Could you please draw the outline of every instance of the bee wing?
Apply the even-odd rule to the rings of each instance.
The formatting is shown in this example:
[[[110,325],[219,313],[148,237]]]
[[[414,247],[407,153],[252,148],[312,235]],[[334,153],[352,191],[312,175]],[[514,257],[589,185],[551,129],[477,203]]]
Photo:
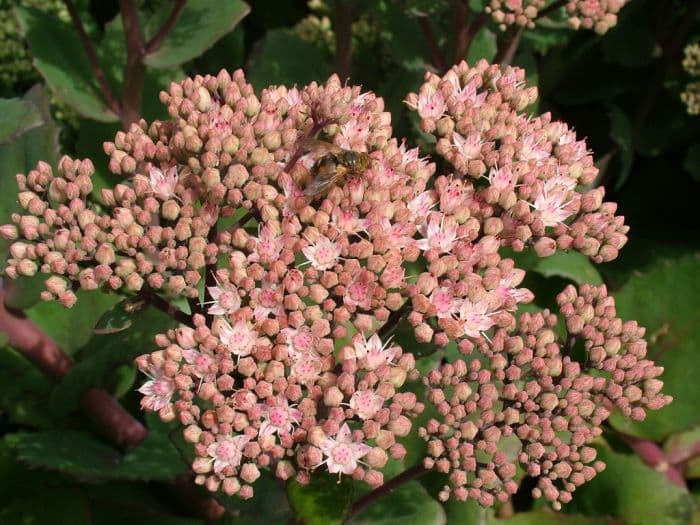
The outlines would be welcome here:
[[[343,179],[347,171],[344,166],[335,164],[331,166],[328,162],[317,172],[315,176],[308,184],[304,190],[304,195],[311,197],[314,197],[325,194],[329,189]]]
[[[298,152],[305,153],[312,152],[316,155],[321,156],[329,153],[338,154],[342,152],[342,149],[334,144],[318,139],[312,138],[308,138],[298,141]]]

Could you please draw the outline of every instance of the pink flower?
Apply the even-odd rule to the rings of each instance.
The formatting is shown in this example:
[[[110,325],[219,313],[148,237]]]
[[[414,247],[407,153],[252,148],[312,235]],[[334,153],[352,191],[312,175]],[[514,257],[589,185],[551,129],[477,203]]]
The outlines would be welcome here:
[[[137,391],[145,395],[141,400],[141,405],[142,409],[156,412],[169,406],[173,395],[175,391],[175,384],[171,378],[164,376],[162,369],[151,367],[148,372],[144,371],[150,380],[145,382]]]
[[[212,458],[215,473],[219,473],[228,467],[238,467],[241,463],[244,446],[251,440],[250,436],[243,434],[235,436],[217,434],[217,441],[209,445],[207,449],[207,454]]]
[[[528,161],[531,160],[538,162],[542,161],[550,156],[550,153],[540,145],[543,141],[543,138],[531,134],[523,137],[521,144],[521,149],[519,155],[520,160]]]
[[[463,206],[465,202],[463,186],[461,182],[452,179],[440,194],[440,210],[447,214],[453,213],[458,207]]]
[[[283,314],[282,295],[278,289],[276,284],[272,284],[268,282],[263,282],[262,287],[255,288],[250,294],[251,302],[250,306],[254,308],[254,316],[256,320],[260,320],[266,318],[271,314],[275,316]]]
[[[384,403],[384,398],[377,394],[372,390],[369,389],[365,390],[356,391],[352,396],[349,402],[349,406],[354,410],[358,417],[364,420],[371,419],[382,407]]]
[[[290,434],[294,426],[299,424],[302,415],[300,411],[289,404],[287,399],[283,397],[277,397],[275,406],[265,405],[259,405],[263,412],[263,416],[264,420],[261,425],[259,431],[259,436],[263,437],[275,434],[276,433],[282,436]]]
[[[416,109],[422,119],[431,118],[436,119],[441,117],[445,113],[447,106],[444,97],[441,92],[436,90],[431,84],[425,84],[418,95],[416,103],[406,102],[411,108]]]
[[[455,132],[453,135],[453,144],[457,151],[469,160],[476,159],[481,156],[481,148],[484,143],[481,139],[481,135],[477,133],[472,133],[466,138]]]
[[[216,286],[210,287],[206,287],[212,299],[213,300],[202,304],[210,304],[207,313],[210,315],[225,315],[233,313],[241,307],[241,299],[236,289],[230,285],[227,284],[223,286],[216,280]]]
[[[358,461],[368,453],[371,449],[368,445],[352,441],[350,429],[346,422],[340,429],[337,434],[335,439],[329,437],[325,437],[318,446],[327,458],[316,467],[326,463],[329,472],[349,475],[353,473],[358,465]]]
[[[169,199],[175,195],[175,189],[178,182],[177,168],[174,166],[168,169],[166,175],[158,168],[151,168],[149,172],[149,182],[153,192],[156,197],[164,201]]]
[[[368,141],[370,133],[370,127],[368,118],[363,118],[363,114],[356,118],[352,118],[348,121],[340,126],[339,132],[337,136],[336,142],[339,147],[350,150],[362,151],[366,150],[366,145]]]
[[[316,270],[323,271],[331,269],[337,262],[340,257],[341,252],[341,248],[339,244],[322,235],[315,239],[317,240],[301,250],[307,259]]]
[[[489,313],[489,304],[484,300],[474,303],[466,298],[459,307],[457,314],[457,318],[462,324],[464,335],[471,337],[478,337],[484,334],[482,333],[496,324],[490,316],[494,312]]]
[[[239,320],[232,327],[227,321],[222,321],[219,337],[221,341],[232,353],[240,358],[251,354],[256,342],[258,338],[258,334],[253,327],[244,321]]]
[[[287,353],[292,359],[297,360],[305,356],[310,355],[318,357],[314,349],[315,339],[309,327],[303,326],[297,329],[288,327],[281,331],[287,345]]]
[[[434,289],[429,298],[430,302],[437,310],[436,314],[438,318],[450,317],[457,313],[460,305],[460,299],[455,298],[451,290],[447,286]]]
[[[416,246],[420,249],[424,251],[432,249],[436,250],[440,253],[449,253],[458,239],[457,234],[457,224],[452,220],[448,219],[445,225],[446,219],[445,214],[439,213],[432,213],[429,218],[427,223],[422,224],[419,228],[419,231],[424,238],[416,241]]]
[[[560,186],[556,187],[552,190],[548,191],[547,184],[545,183],[543,190],[536,198],[534,202],[531,206],[537,211],[539,217],[547,227],[552,227],[564,222],[566,219],[572,215],[573,211],[568,208],[573,199],[566,200],[569,192],[565,188]]]
[[[187,363],[191,365],[192,369],[192,374],[196,377],[202,378],[209,377],[214,377],[210,370],[211,365],[215,362],[211,355],[192,349],[187,350],[183,350],[182,354]]]
[[[377,285],[374,276],[375,274],[362,268],[355,276],[352,282],[348,285],[346,294],[344,294],[343,299],[345,305],[357,307],[367,310],[371,307],[374,291]]]
[[[488,178],[490,185],[495,189],[499,191],[508,191],[514,189],[518,179],[517,173],[508,166],[505,166],[500,168],[491,168]]]
[[[255,241],[255,245],[254,249],[248,257],[249,262],[269,263],[279,258],[283,245],[283,239],[281,235],[273,232],[271,228],[266,225],[260,229],[258,238]]]
[[[410,219],[414,220],[417,218],[427,216],[431,208],[433,208],[436,204],[434,193],[431,191],[424,191],[408,202],[407,207],[410,213]]]
[[[418,146],[409,150],[406,149],[406,140],[404,139],[401,144],[398,148],[398,151],[401,156],[401,167],[404,168],[410,163],[414,161],[418,162],[418,168],[425,167],[429,162],[427,158],[419,158],[420,151]]]
[[[393,346],[388,346],[392,343],[389,339],[384,345],[378,335],[374,333],[368,341],[362,335],[362,341],[353,343],[356,358],[364,361],[364,367],[368,370],[373,370],[381,366],[392,362],[396,355],[398,348]]]

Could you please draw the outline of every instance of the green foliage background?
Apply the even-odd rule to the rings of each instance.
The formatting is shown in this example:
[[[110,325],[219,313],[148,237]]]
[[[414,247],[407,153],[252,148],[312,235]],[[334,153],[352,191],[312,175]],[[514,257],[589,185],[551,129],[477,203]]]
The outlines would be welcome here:
[[[598,445],[609,468],[577,492],[573,502],[557,515],[532,502],[526,480],[511,504],[490,512],[458,502],[438,503],[439,480],[430,474],[407,484],[351,519],[353,524],[376,525],[403,522],[420,524],[677,525],[700,522],[700,456],[682,463],[688,490],[670,483],[662,473],[646,466],[621,440],[619,432],[659,442],[671,458],[700,443],[700,263],[698,237],[700,229],[700,118],[687,115],[679,96],[688,80],[679,63],[683,44],[700,40],[700,24],[693,0],[633,0],[621,13],[619,25],[603,36],[567,30],[562,17],[525,32],[513,62],[527,69],[529,83],[540,88],[541,99],[533,112],[548,112],[574,126],[595,152],[609,200],[617,201],[632,228],[629,244],[615,262],[596,268],[576,254],[559,254],[546,260],[521,258],[519,265],[531,271],[524,285],[535,291],[539,307],[552,307],[555,294],[568,282],[604,282],[614,291],[622,318],[636,319],[647,328],[652,356],[665,367],[666,390],[676,401],[638,425],[614,416]],[[151,349],[152,335],[173,325],[158,311],[144,310],[135,315],[117,297],[97,292],[83,294],[70,312],[55,303],[39,303],[40,280],[23,278],[7,301],[9,307],[22,309],[74,359],[77,365],[58,383],[47,378],[17,351],[0,340],[0,517],[1,524],[194,525],[204,521],[172,484],[187,473],[187,451],[177,430],[139,411],[134,357]],[[14,174],[31,169],[39,159],[56,163],[62,152],[96,161],[98,187],[111,182],[101,144],[121,128],[118,117],[106,105],[63,3],[55,0],[1,0],[0,9],[0,137],[0,224],[18,209]],[[255,87],[323,80],[334,71],[335,38],[332,25],[339,0],[287,1],[191,0],[159,51],[148,57],[142,109],[144,118],[166,117],[157,97],[159,90],[187,75],[242,67]],[[353,10],[351,80],[384,97],[394,119],[395,135],[422,144],[416,118],[404,109],[403,98],[420,85],[424,70],[434,68],[418,19],[427,19],[449,64],[454,36],[450,0],[346,0]],[[342,523],[349,504],[366,490],[350,482],[318,479],[305,489],[292,482],[286,489],[263,476],[252,501],[221,500],[228,512],[218,522],[237,524],[302,523],[309,525]],[[125,47],[117,0],[80,0],[75,3],[113,92],[119,94],[124,77]],[[106,439],[80,408],[81,394],[95,386],[106,388],[151,430],[148,439],[132,450],[120,450]],[[503,35],[489,22],[476,35],[465,60],[493,59]],[[163,0],[137,1],[146,38],[155,34],[174,3]],[[419,461],[421,441],[411,437],[406,465],[392,465],[396,472]],[[482,10],[485,0],[468,0],[472,10]],[[419,366],[430,366],[430,356],[419,359]]]

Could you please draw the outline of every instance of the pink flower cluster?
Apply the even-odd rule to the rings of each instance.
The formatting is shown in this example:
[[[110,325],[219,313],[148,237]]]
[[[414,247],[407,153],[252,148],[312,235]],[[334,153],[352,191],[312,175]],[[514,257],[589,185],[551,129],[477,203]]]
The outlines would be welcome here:
[[[663,383],[656,378],[664,371],[645,358],[646,344],[642,338],[644,331],[634,322],[624,322],[616,317],[614,301],[605,288],[585,285],[578,291],[571,285],[557,297],[568,331],[568,339],[562,344],[556,333],[557,317],[545,309],[542,313],[521,315],[515,328],[497,329],[489,339],[482,337],[461,350],[466,357],[444,365],[428,374],[424,380],[430,389],[428,397],[439,413],[419,430],[428,444],[424,466],[449,475],[449,481],[440,494],[440,498],[475,499],[486,507],[498,500],[505,501],[518,489],[515,477],[519,467],[538,481],[533,497],[543,497],[557,508],[570,500],[575,489],[593,477],[604,468],[589,443],[602,433],[601,426],[615,406],[636,420],[643,420],[647,409],[660,409],[672,399],[659,393]],[[571,352],[578,341],[582,341],[586,356],[575,360]]]
[[[566,5],[566,9],[568,14],[568,25],[574,29],[582,28],[596,30],[594,31],[602,35],[617,24],[617,16],[619,12],[629,0],[569,0]]]
[[[601,35],[617,24],[617,14],[629,0],[568,0],[565,5],[568,26],[574,29],[584,28],[594,30]],[[509,26],[515,25],[528,28],[534,28],[539,18],[549,11],[548,7],[558,2],[552,1],[547,6],[545,0],[490,0],[484,11],[490,15],[502,31]]]
[[[627,228],[612,203],[603,203],[603,188],[580,192],[598,173],[586,146],[564,123],[523,114],[536,97],[519,68],[491,66],[483,61],[472,67],[460,63],[442,77],[428,73],[419,93],[407,96],[407,104],[419,113],[423,130],[434,135],[450,172],[435,176],[436,165],[394,138],[383,100],[354,86],[343,86],[337,77],[301,88],[269,87],[257,96],[240,71],[188,79],[160,94],[171,118],[149,124],[143,120],[105,145],[111,171],[124,177],[123,182],[92,196],[92,163],[63,158],[56,175],[44,164],[18,180],[22,209],[0,233],[12,241],[6,275],[50,274],[43,297],[71,306],[75,300],[70,283],[88,290],[100,287],[140,296],[152,304],[186,297],[190,311],[177,311],[182,327],[156,336],[157,350],[136,359],[148,379],[140,388],[143,408],[183,424],[185,439],[194,446],[196,480],[210,489],[249,498],[262,468],[306,484],[314,472],[348,475],[373,487],[383,484],[382,468],[390,458],[400,460],[407,454],[401,441],[425,406],[406,384],[419,378],[413,353],[390,337],[403,322],[418,342],[442,348],[452,343],[469,359],[447,363],[427,375],[428,397],[441,415],[420,431],[429,442],[425,465],[450,474],[453,492],[459,499],[476,498],[485,506],[515,491],[515,460],[542,479],[538,490],[550,501],[565,502],[574,488],[600,469],[588,444],[614,405],[635,419],[669,401],[659,394],[658,367],[645,360],[640,329],[617,320],[603,289],[590,288],[562,293],[562,308],[571,335],[582,339],[598,374],[595,378],[559,349],[550,313],[515,317],[520,304],[532,301],[532,292],[520,286],[526,273],[500,254],[503,247],[549,255],[560,249],[579,250],[596,262],[612,260],[626,241]],[[370,168],[340,179],[320,196],[306,191],[318,175],[316,162],[334,148],[369,155]],[[506,439],[522,444],[516,459],[506,456],[498,446]]]
[[[545,7],[546,0],[490,0],[489,4],[485,7],[485,12],[491,15],[494,21],[498,23],[501,30],[505,30],[509,26],[515,25],[530,28],[534,28],[537,17],[540,10]]]

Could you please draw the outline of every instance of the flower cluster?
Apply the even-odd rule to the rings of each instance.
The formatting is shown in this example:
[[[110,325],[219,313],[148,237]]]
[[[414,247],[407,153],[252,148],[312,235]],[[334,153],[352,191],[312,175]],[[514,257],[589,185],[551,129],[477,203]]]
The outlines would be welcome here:
[[[438,415],[419,430],[428,444],[428,455],[423,465],[449,475],[449,481],[440,494],[440,498],[475,499],[485,506],[508,499],[517,489],[515,478],[519,466],[538,482],[533,497],[543,497],[557,507],[571,500],[573,491],[605,468],[589,443],[603,432],[600,427],[615,407],[636,420],[643,420],[647,409],[659,409],[669,403],[670,397],[659,394],[663,383],[656,378],[664,371],[645,358],[644,330],[633,321],[624,322],[616,317],[614,301],[605,288],[585,285],[578,291],[571,285],[557,297],[567,328],[568,338],[565,344],[559,343],[556,331],[557,317],[546,310],[536,314],[522,314],[516,328],[496,330],[490,340],[483,337],[464,351],[465,357],[431,372],[424,380],[429,388],[429,399],[436,407]],[[586,355],[576,360],[572,352],[579,340]]]
[[[600,34],[604,34],[611,28],[617,24],[617,16],[619,12],[629,0],[569,0],[566,5],[566,9],[568,14],[568,25],[574,29],[582,28],[591,29]]]
[[[343,86],[337,77],[300,88],[270,87],[256,95],[241,71],[188,79],[160,94],[171,118],[149,124],[142,120],[105,145],[110,170],[124,181],[93,197],[92,162],[63,158],[56,173],[45,163],[18,179],[22,209],[0,233],[12,243],[6,275],[50,274],[43,297],[71,306],[75,302],[74,287],[107,289],[137,295],[154,304],[185,297],[191,312],[179,311],[180,328],[156,335],[157,350],[136,359],[148,379],[140,388],[143,408],[183,424],[185,439],[194,446],[196,480],[210,489],[249,498],[262,469],[305,483],[320,470],[361,480],[373,487],[383,484],[382,466],[407,454],[400,440],[412,430],[412,419],[424,409],[422,398],[405,385],[419,377],[411,347],[393,342],[392,335],[402,323],[418,342],[441,348],[453,343],[467,359],[445,364],[427,375],[428,397],[442,415],[420,431],[429,442],[426,466],[450,473],[453,488],[443,491],[489,505],[515,491],[515,461],[497,447],[504,438],[523,444],[516,459],[532,476],[542,476],[538,490],[551,502],[565,502],[575,487],[601,469],[588,445],[614,405],[635,419],[669,401],[660,395],[659,368],[645,360],[640,329],[617,319],[603,288],[568,289],[559,299],[571,336],[583,340],[590,359],[586,369],[560,348],[553,331],[555,317],[547,313],[515,317],[520,304],[531,302],[534,294],[520,286],[526,273],[502,254],[502,247],[547,256],[559,249],[579,251],[597,262],[612,260],[626,241],[627,228],[612,203],[603,203],[603,190],[577,191],[595,180],[597,172],[586,145],[564,123],[523,114],[538,96],[519,68],[491,66],[483,60],[472,67],[463,62],[440,77],[428,73],[419,93],[406,97],[451,172],[435,175],[436,165],[392,136],[391,122],[382,99],[355,86]]]
[[[685,87],[685,89],[681,94],[681,99],[685,104],[689,115],[696,115],[700,114],[700,81],[689,82]],[[697,43],[686,46],[682,63],[684,70],[690,75],[694,77],[700,76],[700,44]]]
[[[545,6],[545,0],[490,0],[489,4],[485,8],[485,12],[491,15],[494,21],[498,23],[501,30],[505,30],[507,26],[516,25],[529,28],[534,28],[539,11]]]
[[[617,24],[617,14],[629,0],[568,0],[565,5],[568,26],[574,29],[592,29],[601,35]],[[538,18],[551,11],[550,6],[554,7],[558,2],[551,2],[547,6],[545,0],[490,0],[484,11],[489,14],[499,26],[502,31],[513,25],[529,28],[534,28]]]

